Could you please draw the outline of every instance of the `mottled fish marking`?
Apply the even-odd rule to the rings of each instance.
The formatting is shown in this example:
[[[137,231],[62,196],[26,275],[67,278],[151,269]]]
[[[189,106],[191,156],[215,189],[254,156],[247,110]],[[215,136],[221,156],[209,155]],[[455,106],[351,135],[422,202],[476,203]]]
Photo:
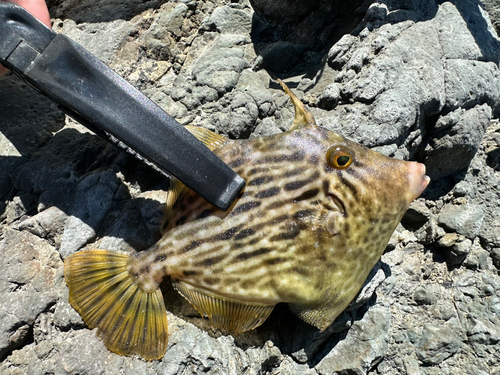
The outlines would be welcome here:
[[[317,126],[312,115],[286,86],[282,84],[295,106],[295,120],[289,131],[274,136],[245,140],[228,140],[205,129],[188,127],[192,132],[247,181],[245,189],[226,213],[216,209],[177,181],[173,183],[167,201],[164,235],[151,249],[132,255],[100,250],[86,250],[65,259],[65,276],[70,292],[69,301],[91,328],[96,327],[109,350],[119,354],[137,354],[147,359],[161,358],[165,353],[168,337],[167,317],[159,285],[165,276],[170,276],[174,286],[203,316],[207,316],[215,326],[238,333],[259,326],[269,315],[276,304],[281,302],[289,304],[291,311],[305,321],[321,330],[326,329],[357,294],[372,267],[379,259],[391,235],[411,201],[424,190],[429,181],[423,165],[389,158],[346,139],[338,134]]]

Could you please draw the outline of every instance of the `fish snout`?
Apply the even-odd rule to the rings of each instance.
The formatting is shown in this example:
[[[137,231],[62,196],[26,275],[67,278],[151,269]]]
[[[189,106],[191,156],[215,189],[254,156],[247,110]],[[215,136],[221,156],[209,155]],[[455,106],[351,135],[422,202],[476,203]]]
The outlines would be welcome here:
[[[430,181],[430,177],[426,175],[426,169],[425,165],[417,162],[410,162],[408,166],[408,170],[409,182],[410,187],[409,188],[410,202],[419,197],[428,185]]]

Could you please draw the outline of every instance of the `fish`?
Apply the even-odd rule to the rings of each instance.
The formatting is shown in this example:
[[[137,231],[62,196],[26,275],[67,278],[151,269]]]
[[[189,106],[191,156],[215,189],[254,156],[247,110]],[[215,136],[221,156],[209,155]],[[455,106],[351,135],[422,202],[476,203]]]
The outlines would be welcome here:
[[[161,359],[166,352],[168,341],[168,321],[160,284],[168,275],[173,286],[203,316],[209,318],[212,325],[225,331],[238,333],[254,329],[264,322],[278,303],[286,303],[292,312],[305,322],[324,332],[358,293],[372,268],[380,258],[392,234],[411,202],[422,193],[430,181],[423,164],[390,158],[317,125],[311,112],[283,82],[279,81],[294,105],[295,117],[289,130],[280,134],[244,140],[232,140],[203,128],[187,126],[189,130],[246,181],[246,186],[229,209],[225,212],[215,208],[174,178],[167,195],[162,238],[149,249],[134,253],[116,252],[103,249],[84,250],[68,256],[64,262],[64,275],[69,291],[69,302],[91,329],[97,327],[97,333],[110,351],[122,355],[136,355],[148,360]]]

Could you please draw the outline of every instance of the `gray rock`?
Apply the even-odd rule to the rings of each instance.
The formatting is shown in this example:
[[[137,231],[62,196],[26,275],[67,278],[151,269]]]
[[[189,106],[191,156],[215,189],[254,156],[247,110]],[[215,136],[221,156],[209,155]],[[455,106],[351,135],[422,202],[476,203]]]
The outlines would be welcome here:
[[[403,220],[417,225],[421,225],[426,222],[427,222],[431,214],[430,209],[426,206],[425,201],[421,199],[418,199],[413,201],[407,211],[405,212]]]
[[[430,324],[426,324],[423,328],[420,336],[415,345],[418,359],[427,365],[436,365],[458,352],[462,344],[460,336],[455,333],[454,329],[448,326],[438,326]]]
[[[252,135],[252,137],[261,137],[268,136],[281,133],[281,131],[271,119],[267,118],[261,121],[257,126],[254,131]]]
[[[70,211],[70,216],[65,225],[61,240],[61,245],[59,249],[60,254],[64,258],[75,252],[83,246],[96,235],[96,228],[100,227],[105,216],[111,204],[112,198],[118,187],[119,183],[115,175],[111,170],[100,174],[91,175],[83,180],[79,184],[74,203]]]
[[[471,246],[471,250],[464,262],[464,266],[471,269],[486,268],[487,266],[488,258],[491,254],[486,250],[482,249],[480,245],[476,242]]]
[[[495,344],[500,341],[500,328],[495,324],[485,319],[478,318],[473,316],[468,316],[466,322],[467,334],[471,342],[489,345]]]
[[[338,343],[319,363],[315,368],[319,374],[345,373],[360,374],[365,374],[376,363],[383,357],[387,350],[388,331],[390,323],[390,315],[388,310],[378,308],[374,309],[370,309],[360,321],[355,322],[349,331],[345,339]]]
[[[453,192],[456,197],[472,196],[474,193],[473,187],[469,183],[465,181],[461,181],[455,185]]]
[[[222,128],[225,133],[235,138],[247,138],[254,129],[259,113],[258,107],[257,105],[251,96],[238,90],[236,90],[231,100],[229,121],[227,125]]]
[[[210,17],[210,22],[212,22],[217,30],[222,33],[233,34],[249,34],[251,30],[252,20],[250,12],[248,11],[233,8],[229,6],[223,6],[215,9]]]
[[[52,133],[61,129],[64,125],[64,116],[49,100],[21,81],[17,79],[12,75],[2,77],[0,95],[0,114],[10,114],[1,118],[0,125],[0,180],[0,197],[5,196],[11,189],[16,176],[16,170],[39,148],[49,141]]]
[[[77,24],[74,20],[66,19],[65,21],[55,24],[54,30],[63,33],[78,43],[86,47],[91,53],[95,55],[104,62],[108,64],[112,62],[114,56],[123,45],[128,37],[137,26],[134,22],[127,22],[122,19],[116,19],[110,22],[104,23],[99,23],[85,22],[81,24]],[[94,43],[95,35],[99,35],[99,43]]]
[[[428,145],[425,150],[425,163],[428,169],[428,173],[431,178],[437,178],[449,175],[455,172],[467,167],[477,151],[491,119],[491,107],[485,104],[475,107],[465,112],[461,109],[457,110],[461,115],[456,117],[457,123],[452,123],[450,115],[446,115],[450,120],[447,125],[452,127],[452,130],[447,127],[434,133]],[[458,77],[456,81],[461,81]],[[461,103],[458,105],[463,105],[466,103]]]
[[[247,61],[243,60],[244,52],[238,48],[213,48],[202,55],[192,68],[192,73],[194,78],[198,84],[208,86],[216,90],[219,94],[223,94],[232,90],[237,84],[239,77],[239,73],[245,68],[249,66]]]
[[[450,231],[454,231],[465,236],[470,239],[474,239],[478,234],[481,228],[484,216],[484,210],[482,205],[467,204],[458,206],[447,204],[441,211],[438,218],[438,223],[446,229]]]
[[[178,37],[181,35],[183,23],[189,8],[186,4],[180,3],[169,13],[163,13],[158,19],[158,24],[163,25],[167,31]],[[161,37],[163,35],[157,35]]]
[[[457,242],[453,244],[453,245],[449,251],[446,255],[448,260],[451,265],[458,265],[462,263],[468,256],[472,249],[472,241],[467,238],[462,241]]]
[[[354,310],[367,303],[374,295],[378,287],[385,281],[387,277],[386,273],[387,271],[379,261],[373,268],[368,275],[366,280],[357,296],[353,300],[346,309],[346,311]]]
[[[332,109],[336,107],[340,99],[340,89],[338,84],[332,83],[326,87],[318,99],[318,105],[322,108],[327,110]]]
[[[276,105],[274,102],[273,98],[266,85],[258,74],[253,72],[246,68],[241,74],[236,88],[242,91],[249,95],[250,95],[257,105],[259,110],[259,118],[265,118],[271,116],[276,112]]]
[[[500,248],[494,248],[491,252],[491,256],[494,264],[499,270],[500,268]]]
[[[500,247],[500,219],[496,218],[492,218],[494,219],[490,222],[482,233],[485,241],[487,244],[493,247]]]
[[[413,298],[418,304],[429,305],[434,304],[437,300],[436,296],[433,291],[429,288],[422,286],[418,286],[415,290],[413,294]]]
[[[29,334],[38,315],[47,309],[56,302],[58,297],[56,277],[57,271],[62,264],[54,248],[41,239],[27,232],[18,232],[11,230],[4,233],[5,238],[0,244],[0,249],[2,256],[0,260],[0,296],[3,302],[0,306],[0,358],[4,357],[7,353],[21,346],[28,339]]]
[[[476,6],[472,3],[465,3],[458,6],[451,3],[444,3],[440,6],[436,16],[436,20],[443,23],[448,19],[453,18],[457,27],[452,34],[443,27],[440,31],[440,42],[443,47],[443,53],[446,59],[478,60],[497,61],[499,57],[499,42],[496,34],[487,15],[482,8],[482,6]],[[478,33],[482,33],[482,39],[478,44],[477,37]]]
[[[21,222],[19,225],[19,230],[26,230],[41,238],[50,239],[57,243],[56,237],[57,237],[61,234],[61,230],[64,226],[64,224],[68,217],[62,210],[55,206],[53,206]]]

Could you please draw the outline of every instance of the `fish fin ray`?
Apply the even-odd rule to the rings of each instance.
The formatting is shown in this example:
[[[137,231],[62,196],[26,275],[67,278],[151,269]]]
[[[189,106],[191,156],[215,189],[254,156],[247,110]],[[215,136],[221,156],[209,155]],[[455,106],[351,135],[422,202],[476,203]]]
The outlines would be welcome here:
[[[175,204],[179,199],[188,189],[184,184],[177,179],[173,178],[171,181],[166,200],[163,209],[162,221],[161,222],[162,234],[166,232],[168,220],[171,216],[173,212],[173,208]]]
[[[198,127],[190,125],[186,125],[185,128],[206,146],[213,151],[223,146],[228,140],[224,137],[207,129],[202,127]]]
[[[329,210],[322,205],[312,206],[303,204],[299,202],[295,205],[300,209],[295,212],[294,218],[297,222],[312,231],[319,231],[322,235],[329,236],[333,236],[339,233],[339,221],[342,217],[342,214],[336,211]]]
[[[315,120],[312,114],[305,105],[288,87],[280,78],[278,81],[286,93],[290,98],[294,106],[295,110],[295,116],[294,121],[292,125],[287,131],[292,131],[303,127],[307,125],[312,125],[316,126]]]
[[[172,280],[173,287],[186,299],[190,302],[201,315],[209,318],[212,325],[217,328],[237,333],[248,331],[260,326],[268,317],[274,308],[274,305],[244,303],[218,296],[212,293],[208,294],[200,289],[181,281],[176,281]]]
[[[171,182],[170,188],[169,188],[167,197],[165,205],[165,209],[171,210],[171,209],[184,191],[187,190],[187,189],[183,183],[176,179],[172,179]]]
[[[102,339],[109,350],[120,355],[138,355],[148,360],[158,359],[164,356],[168,341],[168,327],[167,316],[163,298],[160,289],[152,293],[144,292],[127,270],[130,254],[118,253],[105,250],[85,250],[72,255],[66,258],[64,264],[64,276],[69,289],[69,302],[81,316],[90,329],[98,327],[97,335]]]
[[[292,313],[298,317],[305,322],[317,328],[322,332],[328,328],[333,322],[337,317],[344,309],[334,308],[333,309],[330,303],[314,307],[307,306],[298,304],[290,304],[289,302],[288,306]]]

